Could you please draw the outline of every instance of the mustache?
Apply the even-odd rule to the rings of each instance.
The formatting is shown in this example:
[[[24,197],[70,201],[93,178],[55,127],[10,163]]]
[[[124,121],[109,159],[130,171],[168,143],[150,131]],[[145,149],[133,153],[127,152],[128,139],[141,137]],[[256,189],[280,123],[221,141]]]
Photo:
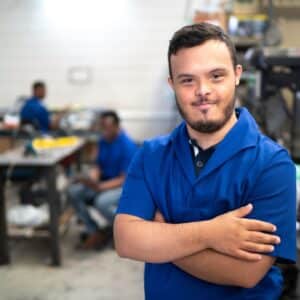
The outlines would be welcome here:
[[[206,104],[216,104],[217,102],[217,100],[200,99],[199,99],[197,100],[192,102],[191,104],[194,106],[196,106]]]

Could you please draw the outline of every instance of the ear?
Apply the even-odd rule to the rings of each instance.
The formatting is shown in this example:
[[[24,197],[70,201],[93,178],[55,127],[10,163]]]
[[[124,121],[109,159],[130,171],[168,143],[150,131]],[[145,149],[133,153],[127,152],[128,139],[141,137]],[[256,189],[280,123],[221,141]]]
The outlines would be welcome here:
[[[170,77],[168,77],[168,83],[170,87],[174,90],[174,83],[172,78]]]
[[[240,82],[240,80],[243,70],[242,65],[238,64],[235,68],[235,77],[236,83],[235,81],[236,86],[238,86]]]

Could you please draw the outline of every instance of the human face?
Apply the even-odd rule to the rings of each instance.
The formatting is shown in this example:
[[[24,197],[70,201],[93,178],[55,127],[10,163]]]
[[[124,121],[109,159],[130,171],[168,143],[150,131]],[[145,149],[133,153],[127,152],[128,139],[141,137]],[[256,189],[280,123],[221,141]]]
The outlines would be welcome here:
[[[118,135],[119,131],[119,127],[114,121],[111,117],[103,117],[100,121],[101,132],[104,139],[108,141],[112,141]]]
[[[221,129],[230,119],[234,111],[235,99],[235,90],[236,86],[239,82],[242,71],[242,67],[239,65],[234,68],[229,50],[224,42],[213,40],[209,40],[201,45],[190,48],[186,48],[179,50],[177,54],[171,56],[171,60],[172,78],[169,78],[169,82],[175,93],[177,106],[182,116],[190,127],[195,130],[202,133],[212,133]]]
[[[34,92],[34,94],[37,98],[42,99],[44,99],[46,95],[46,87],[44,87],[40,86],[42,87],[37,87]]]

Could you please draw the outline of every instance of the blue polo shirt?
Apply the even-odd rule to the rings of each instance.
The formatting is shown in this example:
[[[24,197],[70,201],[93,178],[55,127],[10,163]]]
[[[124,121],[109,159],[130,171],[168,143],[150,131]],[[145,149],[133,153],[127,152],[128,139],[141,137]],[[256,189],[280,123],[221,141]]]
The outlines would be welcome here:
[[[20,113],[21,115],[21,120],[30,122],[38,127],[41,131],[45,133],[49,131],[50,127],[50,116],[49,112],[40,99],[36,97],[32,97],[27,100],[22,108]]]
[[[102,174],[102,180],[108,180],[127,173],[127,170],[132,159],[137,149],[137,145],[124,131],[120,131],[117,137],[112,141],[107,141],[101,137],[98,144],[98,149],[99,149],[96,162],[101,170]]]
[[[153,220],[156,209],[160,211],[168,223],[180,223],[207,220],[250,203],[254,205],[253,211],[249,217],[271,222],[277,226],[277,234],[281,237],[281,242],[270,255],[276,257],[279,262],[294,263],[296,258],[296,188],[295,167],[286,150],[259,132],[256,122],[245,108],[237,109],[238,115],[238,121],[225,137],[216,147],[214,152],[197,177],[196,175],[189,146],[186,126],[184,122],[169,135],[145,142],[143,147],[137,153],[130,167],[117,213],[123,213],[133,215],[148,220]],[[212,284],[196,278],[183,271],[171,263],[153,264],[147,263],[145,267],[145,291],[146,299],[163,300],[167,299],[178,300],[209,300],[213,299],[232,300],[250,299],[254,300],[271,300],[279,298],[282,288],[282,277],[278,268],[273,266],[255,288],[248,289],[237,287]]]

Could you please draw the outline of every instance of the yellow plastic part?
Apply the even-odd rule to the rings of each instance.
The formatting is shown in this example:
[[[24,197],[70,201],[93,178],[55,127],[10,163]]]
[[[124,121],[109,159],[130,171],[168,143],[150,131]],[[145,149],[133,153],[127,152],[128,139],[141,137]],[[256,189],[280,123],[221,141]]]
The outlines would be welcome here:
[[[74,145],[78,143],[79,139],[78,137],[74,136],[70,136],[68,137],[52,138],[46,137],[48,138],[38,138],[33,140],[32,144],[34,149],[39,150],[50,149],[54,148],[69,147]]]

